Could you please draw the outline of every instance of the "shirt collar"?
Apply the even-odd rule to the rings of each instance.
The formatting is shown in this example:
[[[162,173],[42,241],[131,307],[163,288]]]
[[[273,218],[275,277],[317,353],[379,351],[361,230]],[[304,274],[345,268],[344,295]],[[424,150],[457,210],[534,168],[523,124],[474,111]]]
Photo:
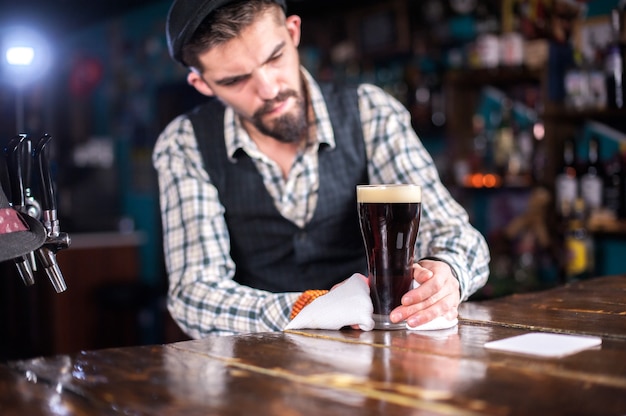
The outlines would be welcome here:
[[[331,148],[335,147],[334,133],[323,96],[319,86],[308,71],[302,66],[301,71],[305,85],[308,92],[309,106],[312,110],[312,114],[313,124],[311,141],[310,145],[315,145],[326,144]],[[243,127],[240,118],[236,116],[233,108],[229,106],[225,111],[224,118],[225,132],[224,130],[226,150],[229,157],[234,161],[235,152],[241,149],[247,152],[258,152],[258,149]]]

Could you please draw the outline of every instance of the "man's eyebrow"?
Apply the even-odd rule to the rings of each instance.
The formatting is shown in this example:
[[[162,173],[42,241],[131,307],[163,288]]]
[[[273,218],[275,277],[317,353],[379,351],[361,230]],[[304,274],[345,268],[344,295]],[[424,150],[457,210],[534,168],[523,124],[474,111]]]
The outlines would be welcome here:
[[[242,74],[238,75],[232,76],[216,80],[215,83],[219,85],[227,85],[249,76],[249,74]],[[263,62],[266,63],[272,59],[277,53],[285,47],[286,42],[283,41],[276,45],[276,46],[272,51],[268,58]]]

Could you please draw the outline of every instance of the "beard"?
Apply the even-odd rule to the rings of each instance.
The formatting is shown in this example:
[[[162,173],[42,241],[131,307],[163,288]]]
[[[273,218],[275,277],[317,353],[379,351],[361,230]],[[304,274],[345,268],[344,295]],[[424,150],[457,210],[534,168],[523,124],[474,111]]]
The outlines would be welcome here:
[[[306,116],[306,107],[305,100],[295,91],[291,90],[287,90],[279,93],[276,98],[268,101],[258,110],[253,115],[251,121],[258,131],[283,143],[297,143],[305,139],[308,133],[308,124]],[[294,112],[283,115],[273,120],[269,123],[263,122],[263,115],[271,111],[275,104],[284,101],[290,97],[296,98],[296,106]]]

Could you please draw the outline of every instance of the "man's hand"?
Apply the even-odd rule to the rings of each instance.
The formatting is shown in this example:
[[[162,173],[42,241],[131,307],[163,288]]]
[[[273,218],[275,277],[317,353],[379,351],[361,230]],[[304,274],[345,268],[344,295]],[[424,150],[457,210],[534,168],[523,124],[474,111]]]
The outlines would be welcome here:
[[[441,315],[450,320],[458,317],[458,307],[460,300],[459,282],[454,276],[449,265],[442,261],[430,260],[423,260],[414,265],[413,278],[420,286],[407,292],[402,298],[402,305],[394,309],[390,316],[391,322],[400,322],[404,320],[413,327],[426,323]]]

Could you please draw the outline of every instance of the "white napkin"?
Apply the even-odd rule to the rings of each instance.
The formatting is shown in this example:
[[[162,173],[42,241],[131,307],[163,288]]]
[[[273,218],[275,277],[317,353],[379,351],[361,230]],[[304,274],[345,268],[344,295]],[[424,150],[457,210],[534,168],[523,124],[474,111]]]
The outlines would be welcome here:
[[[371,331],[375,325],[372,316],[373,308],[369,294],[369,287],[362,275],[355,273],[342,284],[324,295],[317,298],[299,312],[296,317],[288,323],[285,329],[328,329],[335,330],[347,326],[358,324],[360,329],[366,331]]]
[[[439,330],[451,328],[458,324],[458,319],[456,318],[450,320],[442,316],[439,316],[428,322],[424,324],[413,327],[407,323],[406,328],[410,330],[422,331],[426,331]]]

